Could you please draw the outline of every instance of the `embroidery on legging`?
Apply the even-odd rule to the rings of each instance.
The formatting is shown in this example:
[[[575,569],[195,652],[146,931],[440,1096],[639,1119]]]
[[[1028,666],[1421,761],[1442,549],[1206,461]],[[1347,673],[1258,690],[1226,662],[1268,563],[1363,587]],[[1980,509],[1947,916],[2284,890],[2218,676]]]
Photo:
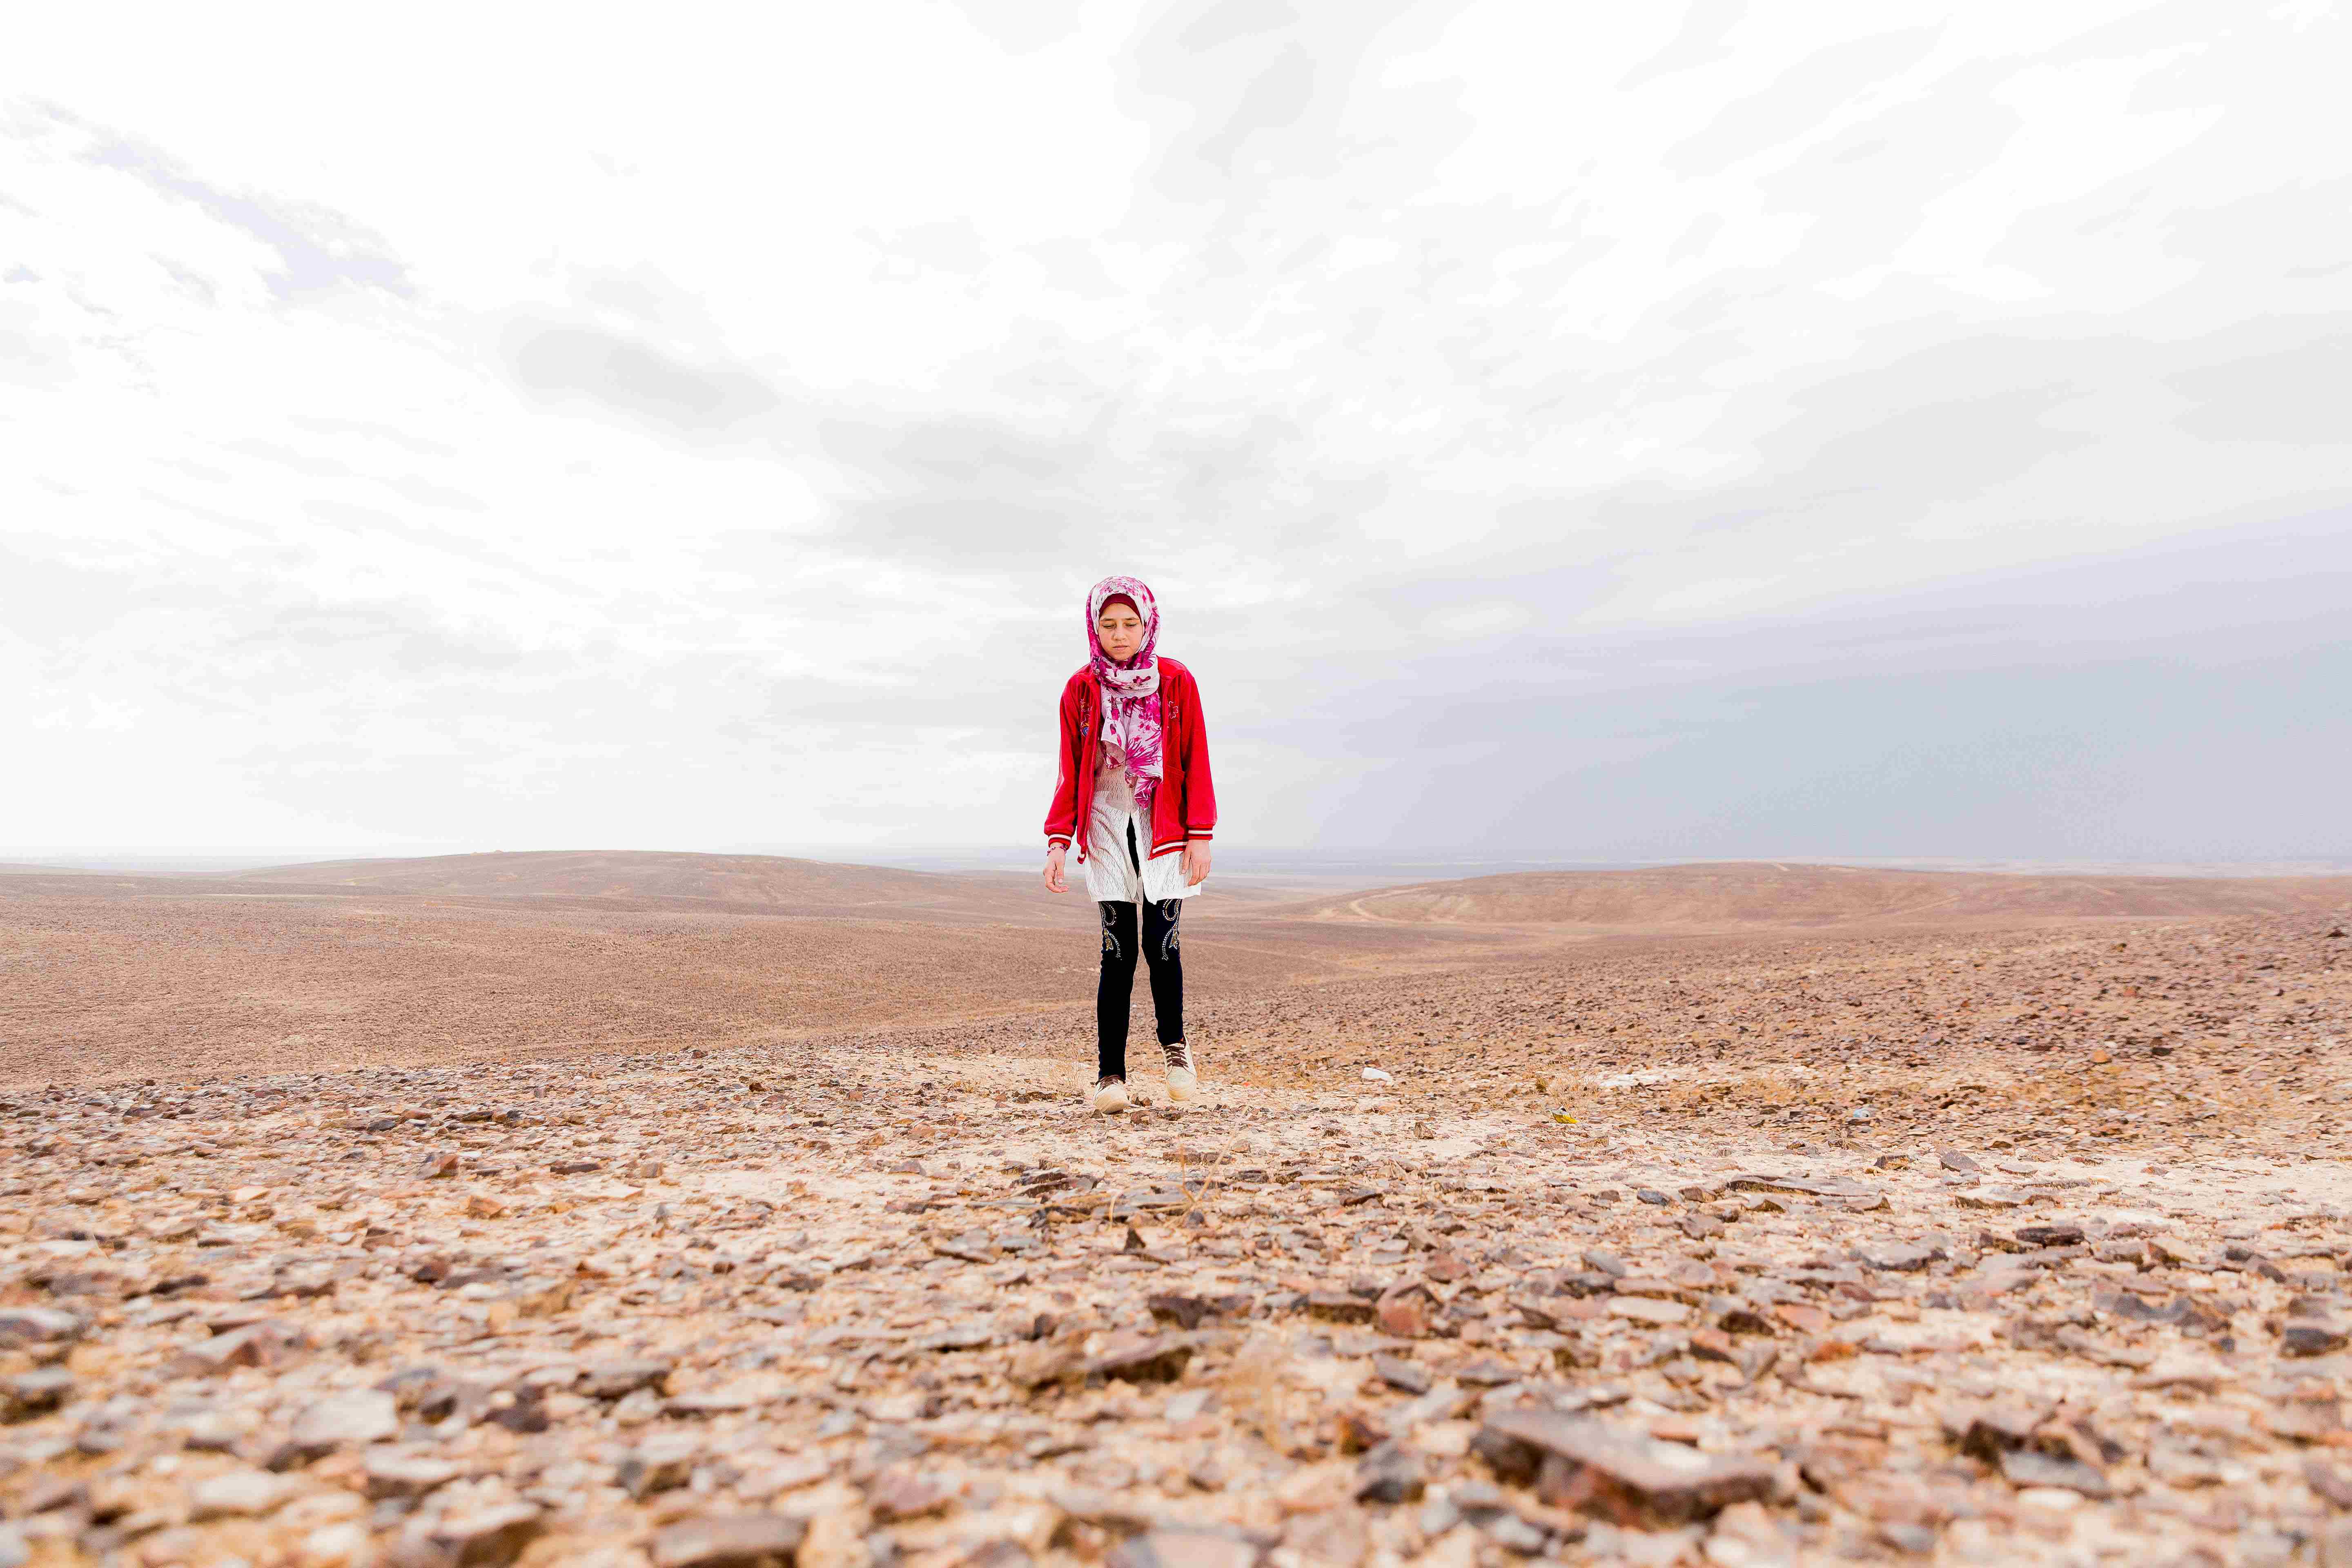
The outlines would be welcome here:
[[[1118,937],[1117,923],[1118,918],[1116,910],[1108,903],[1102,906],[1101,915],[1103,929],[1103,952],[1107,957],[1117,959],[1124,957]]]
[[[1180,900],[1160,900],[1159,907],[1165,927],[1160,944],[1160,955],[1163,960],[1172,959],[1179,951],[1179,938],[1178,922],[1182,905]]]

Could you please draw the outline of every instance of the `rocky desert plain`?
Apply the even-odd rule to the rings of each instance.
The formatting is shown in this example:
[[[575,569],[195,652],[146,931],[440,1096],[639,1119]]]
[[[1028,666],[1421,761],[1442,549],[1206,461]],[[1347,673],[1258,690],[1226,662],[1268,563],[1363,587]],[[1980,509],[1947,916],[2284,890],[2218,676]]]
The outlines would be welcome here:
[[[0,879],[0,1564],[1003,1568],[1491,1568],[1510,1563],[2352,1564],[2351,1308],[2352,879],[1988,876],[1748,864],[1494,878],[1342,893],[1212,887],[1184,927],[1205,1101],[1168,1105],[1138,1007],[1137,1112],[1090,1116],[1093,911],[1012,877],[928,875],[746,857],[512,854],[162,877],[20,868]]]

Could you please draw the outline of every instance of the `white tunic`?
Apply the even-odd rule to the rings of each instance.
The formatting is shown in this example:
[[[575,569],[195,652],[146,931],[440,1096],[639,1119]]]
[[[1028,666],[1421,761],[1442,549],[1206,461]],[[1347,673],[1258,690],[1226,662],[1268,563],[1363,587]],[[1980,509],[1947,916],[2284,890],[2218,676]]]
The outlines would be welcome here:
[[[1184,886],[1181,850],[1150,859],[1151,827],[1139,811],[1124,769],[1104,759],[1095,771],[1095,791],[1090,811],[1088,839],[1091,848],[1082,858],[1089,895],[1097,901],[1155,902],[1192,897],[1201,888]],[[1134,827],[1135,858],[1142,861],[1139,874],[1129,852],[1129,829]]]

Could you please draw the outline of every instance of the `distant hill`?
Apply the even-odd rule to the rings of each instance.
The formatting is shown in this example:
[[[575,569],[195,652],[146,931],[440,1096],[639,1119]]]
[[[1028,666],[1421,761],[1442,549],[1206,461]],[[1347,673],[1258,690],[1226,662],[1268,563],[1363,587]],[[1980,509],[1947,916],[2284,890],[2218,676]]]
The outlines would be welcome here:
[[[1894,870],[1768,862],[1726,862],[1617,871],[1520,873],[1403,886],[1361,894],[1294,902],[1265,912],[1270,916],[1373,923],[1570,926],[1600,930],[1661,931],[1886,924],[1927,925],[2065,921],[2106,917],[2138,919],[2306,912],[2337,916],[2352,908],[2352,877],[2241,878],[2016,875]]]
[[[1097,914],[1081,891],[1055,898],[1030,877],[1007,873],[931,873],[773,857],[618,851],[558,851],[362,859],[209,872],[99,872],[41,867],[0,868],[0,897],[71,896],[126,899],[257,899],[367,903],[392,900],[598,914],[660,912],[1092,927]]]
[[[631,897],[717,899],[730,902],[781,902],[815,897],[832,900],[895,900],[929,895],[961,879],[955,876],[839,864],[772,856],[592,850],[492,853],[302,863],[215,875],[223,880],[313,885],[459,896],[546,897]]]
[[[1295,925],[1459,933],[1496,926],[1656,934],[1881,925],[1952,925],[2298,913],[2352,919],[2352,877],[2189,877],[1930,871],[1768,862],[1720,862],[1624,870],[1509,873],[1300,899],[1215,881],[1200,914],[1224,922]],[[141,874],[0,866],[0,894],[458,903],[549,912],[753,915],[975,925],[1091,926],[1096,916],[1076,868],[1068,895],[1047,894],[1033,873],[916,871],[771,856],[583,849],[317,862],[236,871]]]
[[[555,905],[852,918],[1036,921],[1094,921],[1093,910],[1079,896],[1057,900],[1026,878],[1001,873],[931,873],[770,856],[635,851],[543,851],[320,862],[228,873],[205,879],[225,889],[515,901]]]
[[[541,910],[706,912],[747,915],[1092,927],[1097,919],[1080,868],[1073,864],[1069,893],[1049,894],[1034,870],[933,872],[754,854],[721,855],[654,851],[580,850],[480,853],[416,858],[373,858],[221,870],[91,869],[0,863],[0,897],[68,893],[83,896],[459,900]],[[1205,911],[1219,918],[1255,915],[1297,899],[1300,893],[1228,879],[1213,882]]]
[[[729,855],[647,851],[547,851],[301,863],[215,874],[226,880],[396,891],[460,897],[707,900],[732,906],[814,904],[829,910],[980,899],[992,906],[1087,901],[1081,891],[1062,898],[1045,893],[1034,870],[925,871],[752,854]],[[1214,886],[1221,901],[1273,902],[1260,889],[1227,883]],[[1083,889],[1083,872],[1072,863],[1073,886]]]

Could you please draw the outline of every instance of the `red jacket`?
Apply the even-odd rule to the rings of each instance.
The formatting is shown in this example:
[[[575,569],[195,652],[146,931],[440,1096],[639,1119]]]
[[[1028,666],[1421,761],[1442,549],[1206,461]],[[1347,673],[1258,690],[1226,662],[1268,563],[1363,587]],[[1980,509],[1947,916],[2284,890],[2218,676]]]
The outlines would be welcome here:
[[[1153,802],[1150,858],[1180,851],[1188,840],[1212,841],[1216,814],[1205,728],[1195,680],[1183,664],[1163,656],[1158,659],[1160,679],[1163,775]],[[1082,858],[1087,853],[1096,767],[1099,755],[1099,686],[1089,665],[1069,678],[1060,700],[1056,786],[1045,826],[1049,847],[1075,842]]]

